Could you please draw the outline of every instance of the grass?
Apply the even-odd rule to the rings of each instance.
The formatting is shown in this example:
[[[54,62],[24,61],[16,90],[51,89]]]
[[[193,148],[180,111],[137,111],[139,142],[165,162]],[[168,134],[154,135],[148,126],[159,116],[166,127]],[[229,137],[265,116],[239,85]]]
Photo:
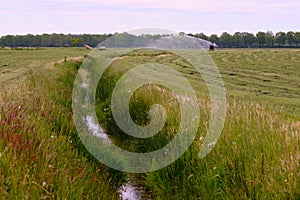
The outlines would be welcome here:
[[[112,138],[116,138],[117,144],[128,151],[141,152],[148,152],[156,150],[169,143],[176,133],[180,119],[180,112],[177,101],[172,93],[165,88],[151,84],[138,89],[130,101],[130,113],[133,120],[141,126],[149,124],[149,108],[158,102],[166,108],[168,115],[164,128],[154,137],[146,139],[137,139],[129,136],[118,128],[109,109],[110,100],[112,91],[118,79],[126,72],[137,64],[156,61],[162,64],[166,63],[185,74],[197,91],[201,115],[200,125],[196,139],[188,151],[179,159],[169,166],[158,171],[139,175],[140,183],[145,186],[153,199],[293,199],[300,199],[300,172],[299,135],[300,131],[299,114],[299,92],[297,79],[299,71],[295,70],[300,66],[299,60],[290,58],[298,57],[299,52],[295,50],[282,50],[278,52],[273,50],[231,50],[214,52],[210,54],[219,67],[224,79],[228,95],[228,112],[223,132],[219,141],[211,153],[203,159],[198,158],[199,149],[208,127],[210,101],[202,79],[191,67],[175,55],[162,56],[157,59],[159,54],[164,55],[165,52],[144,51],[137,53],[132,53],[114,62],[101,80],[98,89],[98,96],[97,111],[99,119],[106,127]],[[276,70],[284,63],[290,68]],[[280,88],[288,88],[288,94],[281,92]],[[270,73],[278,74],[279,78],[274,78]],[[265,94],[257,89],[270,92]],[[271,76],[269,81],[262,81]],[[245,84],[240,86],[241,81]]]
[[[300,61],[300,49],[288,49],[284,50],[268,49],[264,50],[260,49],[247,50],[233,49],[235,50],[218,51],[210,53],[211,56],[216,63],[224,78],[225,85],[229,95],[243,99],[248,99],[252,102],[256,102],[264,104],[264,106],[271,106],[276,109],[285,110],[290,117],[295,117],[299,119],[300,115],[300,105],[299,101],[300,97]]]
[[[147,152],[160,148],[169,142],[175,136],[180,119],[180,111],[175,96],[166,88],[151,84],[138,89],[130,101],[130,114],[136,124],[145,125],[149,123],[148,112],[151,105],[158,103],[167,108],[168,116],[165,126],[159,134],[149,139],[136,139],[122,132],[116,125],[109,106],[112,91],[118,79],[127,71],[137,64],[155,62],[169,65],[187,77],[197,93],[201,115],[197,137],[187,152],[170,166],[154,172],[136,175],[135,179],[144,187],[152,199],[300,199],[300,193],[300,107],[299,103],[300,93],[299,77],[300,67],[299,50],[287,49],[276,50],[272,49],[235,49],[210,52],[211,56],[218,66],[225,83],[228,97],[228,109],[226,121],[221,137],[212,152],[203,159],[198,158],[199,149],[208,127],[210,100],[203,80],[190,65],[180,58],[168,52],[156,51],[137,51],[113,62],[100,81],[97,92],[96,104],[98,119],[107,129],[110,135],[119,146],[130,151]],[[0,196],[6,199],[42,198],[47,199],[77,199],[118,199],[118,187],[124,180],[124,175],[108,168],[92,158],[79,141],[72,119],[71,100],[73,81],[80,63],[76,62],[58,63],[55,68],[41,67],[37,70],[30,70],[25,81],[2,77],[5,82],[2,92],[0,107]],[[40,66],[49,66],[56,60],[63,59],[65,55],[72,57],[86,55],[86,49],[44,49],[34,51],[0,50],[0,54],[5,63],[14,63],[20,55],[17,70],[23,67],[28,72],[27,64],[22,66],[21,58],[30,56],[35,69]],[[18,82],[18,89],[10,90],[9,82]],[[4,65],[1,70],[6,71],[11,69]],[[46,58],[38,57],[44,53]],[[3,91],[10,91],[10,96]],[[38,59],[40,64],[34,64]],[[11,53],[10,57],[3,56]]]
[[[10,96],[2,94],[0,106],[0,189],[0,195],[2,199],[87,199],[93,198],[106,199],[118,199],[118,194],[117,189],[122,178],[117,177],[119,173],[113,171],[92,158],[79,141],[76,130],[72,122],[71,98],[73,81],[80,64],[73,62],[58,64],[51,69],[42,67],[37,71],[27,75],[27,79],[18,85],[19,90]],[[10,87],[9,83],[5,87]]]
[[[55,61],[56,62],[59,60],[64,60],[65,56],[68,58],[82,56],[89,53],[89,50],[81,48],[49,48],[27,49],[13,49],[9,50],[0,48],[0,85],[8,83],[10,79],[22,78],[24,74],[29,72],[31,70],[38,68],[47,66],[51,67]]]

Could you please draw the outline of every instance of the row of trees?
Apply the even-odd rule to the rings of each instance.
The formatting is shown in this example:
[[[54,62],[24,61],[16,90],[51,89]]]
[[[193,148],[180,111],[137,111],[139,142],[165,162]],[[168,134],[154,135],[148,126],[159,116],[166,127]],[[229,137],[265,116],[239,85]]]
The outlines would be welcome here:
[[[219,36],[215,34],[208,36],[203,33],[191,34],[187,35],[210,41],[217,44],[218,46],[228,48],[234,48],[257,47],[300,47],[300,32],[278,32],[274,34],[270,31],[266,32],[259,32],[256,34],[245,32],[237,32],[232,35],[226,32]],[[35,35],[29,34],[27,35],[19,35],[15,36],[11,35],[4,36],[0,38],[0,46],[21,47],[59,47],[82,46],[87,44],[93,47],[97,46],[99,43],[114,35],[112,34],[88,34],[76,35],[70,34],[66,35],[62,34],[49,34]]]
[[[99,43],[112,36],[112,34],[106,34],[100,35],[92,34],[74,35],[70,34],[66,35],[62,34],[49,34],[35,35],[30,34],[26,35],[19,35],[15,36],[11,35],[4,36],[0,38],[0,46],[19,47],[63,47],[78,46],[82,46],[85,44],[89,44],[89,45],[94,47],[98,45]]]
[[[256,34],[245,32],[237,32],[232,35],[226,32],[223,33],[220,37],[215,34],[208,36],[203,33],[195,34],[188,34],[188,35],[211,41],[211,42],[216,44],[222,47],[227,47],[225,48],[232,47],[242,48],[249,47],[300,47],[300,32],[295,32],[291,31],[286,33],[284,32],[278,32],[274,34],[270,31],[266,32],[259,32]]]

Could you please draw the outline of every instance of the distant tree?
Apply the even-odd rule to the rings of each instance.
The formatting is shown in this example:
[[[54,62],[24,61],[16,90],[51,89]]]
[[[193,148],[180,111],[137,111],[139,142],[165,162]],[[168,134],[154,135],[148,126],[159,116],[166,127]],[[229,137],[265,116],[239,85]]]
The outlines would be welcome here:
[[[17,35],[15,36],[14,37],[14,46],[26,46],[24,38],[25,38],[25,36]]]
[[[113,35],[115,36],[110,38],[106,40],[105,41],[104,46],[113,47],[120,47],[125,48],[129,47],[138,46],[138,37],[134,35],[130,34],[126,33],[122,33],[115,35]]]
[[[67,42],[66,35],[62,34],[59,34],[58,36],[59,40],[58,38],[59,45],[60,47],[64,47]]]
[[[288,45],[291,46],[295,44],[296,43],[295,38],[295,33],[293,31],[289,31],[286,35],[286,40]]]
[[[220,37],[220,42],[221,46],[225,47],[229,48],[227,47],[232,47],[233,43],[233,39],[232,35],[228,34],[230,33],[224,32]]]
[[[263,47],[266,43],[266,33],[264,32],[258,32],[256,35],[256,39],[259,46],[259,47]]]
[[[272,31],[267,31],[266,34],[266,45],[269,47],[273,47],[274,46],[274,42],[275,40],[274,35]]]
[[[77,46],[82,43],[83,43],[83,39],[81,38],[71,38],[71,41],[70,39],[72,46]]]
[[[23,39],[23,46],[28,47],[32,47],[33,45],[33,43],[35,36],[31,34],[28,34],[24,36]]]
[[[7,46],[14,47],[15,45],[15,37],[12,35],[6,35],[8,36],[3,36],[1,41],[3,46]]]
[[[275,39],[275,44],[276,42],[278,46],[284,46],[286,43],[286,33],[284,32],[278,32],[277,34],[276,32]]]
[[[255,45],[256,43],[256,39],[255,35],[251,33],[243,32],[242,34],[243,42],[245,47],[251,47]]]
[[[42,42],[41,46],[43,47],[47,47],[50,46],[50,35],[48,34],[42,34],[41,36]]]
[[[244,43],[242,34],[241,32],[237,32],[233,34],[232,38],[234,47],[244,47]]]
[[[145,45],[146,40],[142,38],[147,37],[147,41],[156,39],[162,36],[158,35],[154,36],[148,35],[144,35],[143,37],[135,37],[129,34],[88,34],[78,35],[70,34],[66,35],[62,34],[50,34],[36,35],[28,34],[26,35],[15,35],[17,36],[9,35],[0,37],[0,46],[8,46],[15,47],[19,46],[24,47],[57,47],[82,46],[83,44],[87,44],[94,47],[112,36],[117,36],[113,39],[110,39],[110,45],[114,45],[112,44],[115,43],[120,45],[120,41],[116,40],[121,40],[124,47],[132,45]],[[225,32],[219,37],[215,33],[208,37],[203,33],[192,34],[192,33],[187,34],[190,36],[208,40],[219,45],[223,47],[274,47],[274,43],[278,46],[283,46],[287,44],[289,47],[296,46],[296,47],[300,46],[300,32],[295,32],[291,31],[287,32],[289,33],[279,32],[274,37],[273,32],[270,31],[266,32],[259,32],[255,35],[251,33],[243,32],[237,32],[232,35]],[[182,31],[181,34],[185,34]]]
[[[60,36],[59,34],[52,34],[50,35],[51,45],[54,47],[58,47],[62,45],[64,45],[60,43],[64,41],[61,41]]]
[[[218,36],[219,35],[213,34],[209,37],[209,39],[208,40],[213,43],[214,43],[218,44],[220,40]]]
[[[32,42],[32,46],[39,47],[40,47],[42,43],[42,39],[41,35],[36,35],[33,40]]]
[[[82,37],[83,40],[85,44],[92,45],[93,43],[93,35],[88,34],[84,34]]]
[[[300,46],[300,32],[295,32],[294,39],[295,37],[295,42],[297,46]]]
[[[199,38],[204,40],[208,40],[210,38],[208,36],[203,33],[196,33],[194,36],[194,37]]]

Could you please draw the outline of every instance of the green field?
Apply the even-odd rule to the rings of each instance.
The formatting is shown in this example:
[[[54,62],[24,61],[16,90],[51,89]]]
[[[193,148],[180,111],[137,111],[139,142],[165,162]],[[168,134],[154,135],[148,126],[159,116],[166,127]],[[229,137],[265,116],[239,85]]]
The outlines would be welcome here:
[[[79,48],[65,48],[61,49],[17,50],[0,50],[0,101],[0,196],[6,199],[23,199],[27,198],[40,199],[118,199],[120,195],[118,189],[128,177],[143,188],[146,198],[157,199],[300,199],[300,193],[300,72],[300,49],[241,49],[219,50],[209,53],[219,69],[224,80],[227,93],[228,109],[226,121],[221,137],[212,152],[203,159],[198,158],[199,149],[208,127],[209,111],[209,98],[201,76],[183,60],[175,55],[160,51],[142,51],[130,54],[114,62],[101,80],[96,97],[98,120],[107,129],[110,136],[118,145],[127,150],[139,152],[152,151],[168,143],[175,136],[178,125],[178,104],[170,91],[160,92],[165,89],[148,85],[137,90],[130,103],[130,114],[136,123],[142,125],[149,123],[148,112],[150,106],[158,102],[165,106],[169,112],[166,125],[158,135],[150,140],[139,140],[128,136],[116,127],[109,105],[112,90],[119,77],[137,63],[156,62],[169,65],[186,76],[197,92],[201,116],[197,137],[191,147],[181,158],[166,168],[150,173],[135,175],[117,172],[96,161],[87,151],[80,141],[72,120],[72,92],[74,80],[81,63],[77,61],[60,62],[53,67],[54,63],[62,59],[87,55],[89,51]],[[11,85],[21,82],[18,89],[8,92]]]
[[[4,85],[6,81],[16,78],[21,78],[24,74],[31,70],[41,67],[52,66],[54,62],[56,62],[60,60],[64,60],[65,56],[68,58],[82,56],[89,53],[89,51],[82,48],[40,48],[35,49],[35,48],[28,49],[24,48],[15,49],[9,50],[0,48],[0,83]]]
[[[248,99],[252,102],[257,102],[262,103],[267,106],[270,105],[285,111],[290,115],[296,116],[299,120],[300,106],[300,49],[287,49],[283,50],[273,49],[268,49],[264,50],[260,49],[236,50],[218,51],[210,54],[216,63],[224,77],[224,81],[226,86],[227,92],[234,97],[239,97],[243,99]]]

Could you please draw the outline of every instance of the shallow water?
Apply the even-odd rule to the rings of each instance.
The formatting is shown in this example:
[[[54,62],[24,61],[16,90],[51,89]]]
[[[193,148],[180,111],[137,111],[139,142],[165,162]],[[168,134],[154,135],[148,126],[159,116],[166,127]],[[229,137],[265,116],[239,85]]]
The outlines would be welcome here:
[[[119,188],[120,195],[120,199],[123,200],[140,200],[142,199],[141,195],[142,196],[138,190],[130,183],[127,183],[123,185]]]
[[[88,129],[95,137],[103,139],[105,143],[106,142],[111,143],[111,141],[109,137],[105,132],[105,130],[101,127],[100,126],[96,120],[95,120],[93,116],[89,115],[87,115],[85,119],[86,124]]]
[[[142,184],[141,179],[141,175],[135,174],[126,174],[127,176],[127,183],[123,184],[119,189],[120,195],[120,199],[123,200],[151,200],[151,198],[149,192],[146,191]]]
[[[128,175],[127,177],[128,181],[121,186],[118,191],[121,195],[119,196],[121,200],[133,200],[150,199],[149,196],[145,190],[141,185],[135,175]],[[103,139],[106,142],[110,143],[112,142],[108,135],[103,128],[99,125],[97,121],[93,116],[89,115],[87,115],[84,119],[88,129],[95,137]]]

